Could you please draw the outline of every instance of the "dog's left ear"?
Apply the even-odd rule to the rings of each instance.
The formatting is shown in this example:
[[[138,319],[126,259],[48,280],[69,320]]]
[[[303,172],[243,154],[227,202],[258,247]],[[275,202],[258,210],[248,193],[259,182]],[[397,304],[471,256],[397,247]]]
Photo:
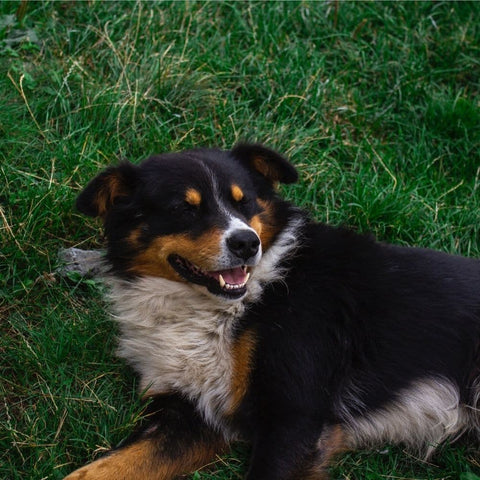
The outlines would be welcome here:
[[[231,152],[233,156],[250,169],[254,169],[273,183],[292,183],[296,182],[298,178],[298,174],[294,166],[280,154],[259,144],[239,144],[233,148]]]
[[[137,173],[138,167],[126,161],[117,166],[108,168],[93,179],[89,183],[76,199],[76,207],[82,213],[94,217],[98,216],[104,218],[112,207],[120,200],[128,198],[134,191],[137,185]]]

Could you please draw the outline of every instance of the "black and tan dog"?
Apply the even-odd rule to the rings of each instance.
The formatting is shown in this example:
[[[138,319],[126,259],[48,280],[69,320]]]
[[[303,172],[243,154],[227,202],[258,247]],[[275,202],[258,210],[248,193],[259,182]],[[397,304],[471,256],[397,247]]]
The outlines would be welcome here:
[[[240,145],[229,151],[202,149],[150,157],[138,166],[126,162],[108,169],[93,179],[78,198],[77,207],[84,214],[103,217],[108,244],[110,300],[121,330],[119,353],[139,373],[141,390],[149,401],[143,423],[118,449],[66,477],[70,480],[171,479],[204,466],[237,439],[246,439],[253,445],[247,480],[323,479],[332,457],[345,450],[378,446],[385,442],[403,444],[428,454],[443,440],[480,428],[480,261],[428,250],[387,245],[349,231],[312,222],[305,213],[277,196],[275,184],[296,182],[297,172],[280,154],[258,145]]]

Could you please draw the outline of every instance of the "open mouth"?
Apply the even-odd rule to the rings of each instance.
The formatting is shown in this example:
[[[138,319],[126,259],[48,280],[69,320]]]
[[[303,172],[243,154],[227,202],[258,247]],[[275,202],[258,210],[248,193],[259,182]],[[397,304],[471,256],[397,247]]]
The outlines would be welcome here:
[[[246,292],[246,285],[249,279],[250,275],[246,266],[240,266],[229,269],[214,271],[205,271],[179,255],[174,254],[167,257],[170,264],[178,274],[188,281],[200,285],[205,286],[211,293],[233,299],[242,297]]]

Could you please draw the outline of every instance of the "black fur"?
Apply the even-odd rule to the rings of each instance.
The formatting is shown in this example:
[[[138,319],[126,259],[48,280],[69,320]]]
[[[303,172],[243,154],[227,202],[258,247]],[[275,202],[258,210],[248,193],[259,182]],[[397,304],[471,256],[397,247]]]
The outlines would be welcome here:
[[[194,444],[216,444],[221,445],[225,442],[216,430],[206,425],[192,403],[177,393],[153,397],[149,400],[142,414],[142,419],[133,432],[117,449],[123,449],[143,440],[152,440],[157,449],[156,455],[162,460],[178,458],[185,454]]]
[[[351,382],[362,386],[349,406],[351,414],[357,416],[372,414],[387,405],[412,383],[427,378],[446,378],[459,387],[461,403],[472,405],[475,391],[472,381],[478,378],[480,362],[480,265],[478,261],[430,250],[385,245],[343,229],[308,223],[301,232],[302,244],[295,257],[287,262],[288,273],[284,281],[267,285],[261,302],[252,306],[242,320],[243,328],[254,328],[260,341],[249,391],[238,413],[238,428],[246,428],[256,447],[249,479],[291,478],[297,470],[299,459],[309,459],[324,426],[341,422],[337,406]]]

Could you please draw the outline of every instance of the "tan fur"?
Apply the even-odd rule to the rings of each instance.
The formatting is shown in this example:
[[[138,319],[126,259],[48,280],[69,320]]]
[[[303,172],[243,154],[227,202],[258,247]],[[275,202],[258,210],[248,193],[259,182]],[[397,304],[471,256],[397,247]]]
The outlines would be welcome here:
[[[154,453],[150,442],[146,440],[135,443],[130,447],[122,449],[83,467],[75,471],[66,477],[65,480],[123,480],[137,478],[165,479],[173,477],[163,475],[157,470],[157,465],[153,466]]]
[[[161,277],[171,280],[181,282],[186,282],[183,278],[178,275],[168,262],[168,257],[172,254],[177,254],[188,260],[205,271],[220,269],[220,266],[214,262],[220,257],[222,236],[219,230],[213,229],[203,234],[201,237],[195,239],[186,234],[169,235],[158,237],[151,242],[145,250],[141,250],[133,260],[130,272],[139,275]],[[138,233],[132,233],[128,241],[135,241],[138,237]]]
[[[138,480],[142,479],[149,480],[170,480],[176,478],[180,475],[200,469],[208,464],[219,453],[225,448],[224,442],[215,442],[211,444],[198,443],[190,445],[188,449],[176,458],[170,458],[162,453],[161,439],[154,440],[141,440],[128,447],[122,448],[109,455],[79,469],[67,476],[64,480]]]
[[[98,192],[94,203],[97,207],[98,215],[103,218],[112,205],[114,201],[117,197],[126,195],[128,194],[122,181],[118,174],[113,174],[113,173],[105,178],[103,184]]]
[[[279,172],[277,170],[269,161],[261,156],[257,155],[253,160],[253,167],[260,173],[274,182],[276,182],[280,180]]]
[[[271,223],[271,220],[273,217],[271,210],[273,208],[271,204],[260,199],[257,199],[257,203],[259,204],[262,209],[261,213],[254,216],[250,221],[250,225],[258,234],[262,244],[263,248],[266,249],[271,245],[272,241],[276,234],[278,234],[279,229],[277,225]]]
[[[232,346],[232,356],[233,360],[231,390],[231,403],[228,413],[234,413],[245,395],[249,385],[249,379],[252,366],[253,357],[256,345],[256,338],[255,333],[251,330],[247,330],[242,333],[240,337],[235,340]]]
[[[238,185],[234,184],[231,187],[231,191],[232,197],[234,200],[238,202],[242,200],[244,196],[244,194],[240,187]]]
[[[185,201],[191,205],[194,206],[198,206],[201,204],[202,198],[201,193],[197,190],[193,188],[188,188],[185,194]]]
[[[337,424],[332,426],[326,427],[317,443],[318,454],[311,469],[307,472],[303,473],[300,480],[326,480],[329,478],[328,469],[338,456],[347,451],[351,448],[351,440],[341,425]]]

